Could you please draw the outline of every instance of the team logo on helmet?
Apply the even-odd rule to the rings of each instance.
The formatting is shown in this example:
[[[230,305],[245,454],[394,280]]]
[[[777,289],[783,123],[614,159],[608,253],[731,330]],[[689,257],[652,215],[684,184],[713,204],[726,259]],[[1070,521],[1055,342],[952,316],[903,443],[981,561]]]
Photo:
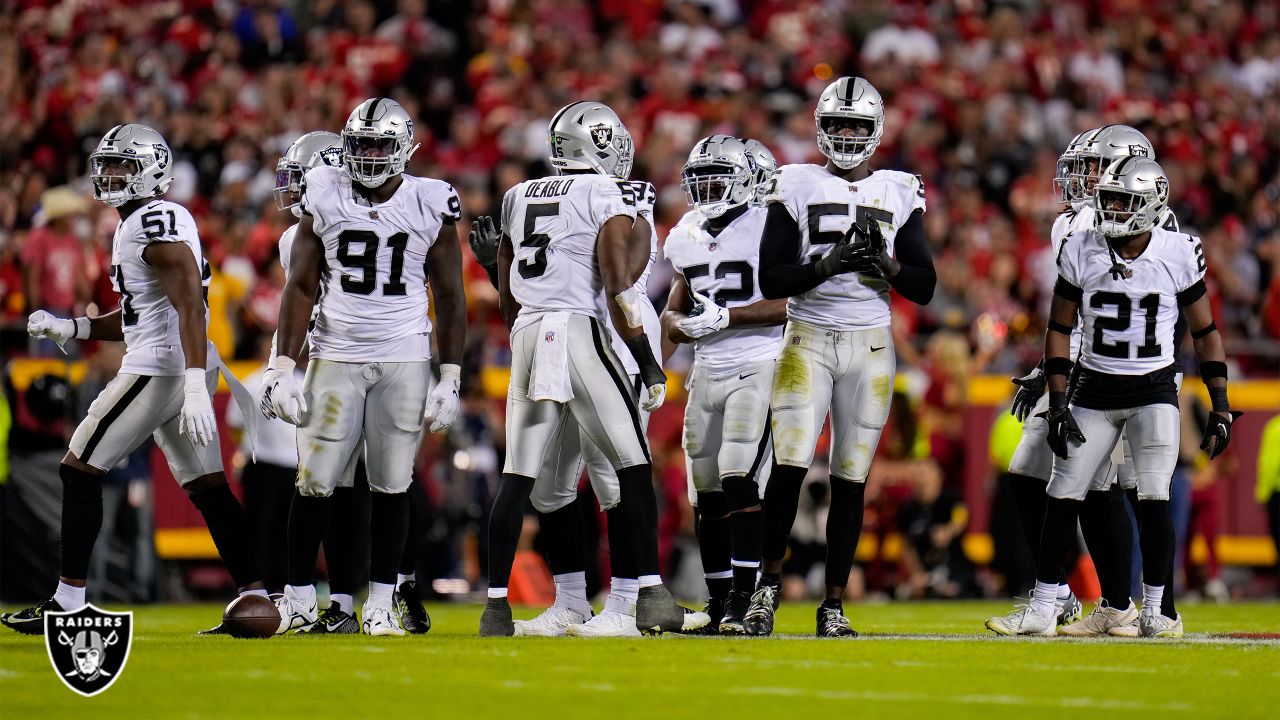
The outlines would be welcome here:
[[[156,162],[158,168],[163,169],[167,167],[170,158],[168,149],[164,145],[158,144],[153,145]]]
[[[613,140],[613,128],[605,124],[600,124],[590,128],[591,137],[595,145],[600,149],[605,149],[609,147]]]
[[[342,148],[338,146],[329,146],[318,153],[322,162],[327,166],[338,167],[342,165]]]
[[[55,671],[64,684],[75,692],[87,697],[103,692],[114,683],[122,672],[128,659],[132,636],[132,612],[107,612],[89,604],[74,612],[49,612],[45,614],[46,623],[45,636],[47,650]]]
[[[1147,147],[1137,144],[1129,144],[1129,153],[1131,156],[1144,157],[1149,157],[1149,152]]]

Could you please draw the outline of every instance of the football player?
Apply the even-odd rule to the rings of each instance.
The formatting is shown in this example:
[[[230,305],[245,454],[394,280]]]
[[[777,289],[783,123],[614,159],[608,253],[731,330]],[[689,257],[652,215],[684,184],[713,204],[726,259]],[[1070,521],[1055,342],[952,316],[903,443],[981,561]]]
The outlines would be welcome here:
[[[75,611],[85,605],[85,582],[91,552],[103,519],[101,477],[152,435],[165,455],[174,476],[204,518],[214,542],[241,594],[267,595],[260,577],[247,519],[223,472],[218,434],[211,400],[221,364],[205,333],[208,319],[205,298],[211,273],[203,252],[194,219],[184,207],[162,198],[172,180],[172,154],[164,138],[152,128],[137,123],[112,127],[89,157],[89,169],[95,198],[118,211],[120,219],[113,238],[111,280],[122,301],[119,309],[102,316],[61,319],[39,310],[29,317],[28,333],[64,344],[71,338],[126,342],[126,350],[119,375],[104,388],[73,435],[58,471],[63,485],[61,532],[61,578],[51,599],[0,618],[0,622],[22,633],[43,634],[46,611]]]
[[[1212,403],[1201,446],[1211,459],[1226,449],[1235,415],[1228,406],[1225,355],[1212,315],[1204,281],[1206,267],[1202,244],[1195,236],[1166,230],[1159,225],[1168,199],[1168,180],[1155,160],[1128,156],[1110,164],[1093,190],[1094,230],[1070,234],[1058,252],[1059,277],[1055,286],[1045,344],[1045,369],[1050,393],[1046,440],[1055,455],[1038,558],[1037,582],[1031,602],[1009,623],[1007,634],[1056,635],[1056,592],[1065,575],[1064,560],[1075,540],[1075,526],[1085,496],[1122,435],[1127,436],[1139,500],[1139,532],[1144,574],[1139,634],[1145,637],[1182,637],[1184,624],[1176,611],[1166,616],[1174,538],[1169,506],[1170,482],[1178,454],[1180,424],[1174,353],[1175,326],[1180,308],[1188,323]],[[1070,360],[1070,336],[1079,314],[1084,331],[1078,364]],[[1068,375],[1079,372],[1074,394],[1068,397]]]
[[[313,577],[316,555],[329,520],[332,493],[362,453],[369,480],[371,551],[369,594],[362,611],[362,632],[373,635],[405,634],[392,600],[408,530],[408,488],[425,418],[432,432],[447,428],[457,415],[461,356],[465,340],[465,308],[456,228],[462,210],[456,191],[445,182],[403,173],[415,148],[412,120],[400,104],[388,98],[370,98],[354,108],[342,131],[343,167],[316,166],[303,177],[301,207],[278,324],[278,352],[265,380],[274,414],[298,426],[299,471],[289,522],[289,579],[278,605],[281,616],[280,632],[312,626],[319,619]],[[427,276],[436,304],[441,381],[431,388]],[[292,373],[308,339],[311,351],[304,383],[299,384]],[[318,295],[319,309],[309,339],[307,329]]]
[[[1136,482],[1128,441],[1123,435],[1121,441],[1125,463],[1104,463],[1087,494],[1080,515],[1081,528],[1099,577],[1103,599],[1086,618],[1080,621],[1081,605],[1065,582],[1058,590],[1060,634],[1075,636],[1090,636],[1110,634],[1137,634],[1138,613],[1130,598],[1134,534],[1126,503],[1126,493],[1137,513]],[[1070,234],[1092,230],[1096,219],[1091,196],[1102,171],[1114,161],[1129,156],[1156,158],[1152,144],[1141,132],[1127,125],[1106,125],[1075,136],[1059,160],[1054,181],[1066,206],[1051,228],[1051,244],[1056,250]],[[1048,426],[1043,414],[1048,410],[1043,363],[1029,375],[1013,380],[1019,386],[1011,412],[1024,422],[1023,435],[1009,467],[1018,480],[1013,487],[1025,533],[1033,554],[1039,547],[1053,457],[1044,444]],[[988,627],[999,633],[1007,631],[1016,618],[1016,613],[988,619]],[[1163,229],[1177,231],[1178,225],[1172,210],[1166,208],[1158,222]],[[1078,325],[1071,334],[1070,357],[1078,357],[1082,329]],[[1186,323],[1179,320],[1175,334],[1175,347],[1180,346]],[[1181,386],[1181,373],[1175,378]]]
[[[568,517],[580,470],[576,456],[594,445],[608,462],[614,473],[591,473],[602,507],[618,499],[610,514],[609,529],[613,583],[604,612],[584,623],[556,623],[566,634],[588,636],[635,636],[643,630],[692,630],[710,621],[705,614],[690,612],[676,604],[658,576],[657,509],[642,411],[657,410],[665,395],[665,378],[654,349],[655,322],[646,330],[644,306],[649,303],[639,282],[652,262],[656,248],[651,223],[637,206],[652,205],[651,186],[628,183],[633,154],[631,136],[613,110],[601,104],[583,101],[563,107],[550,122],[551,163],[560,175],[524,182],[509,190],[503,199],[498,276],[504,316],[512,330],[512,377],[508,396],[506,464],[490,518],[490,597],[481,621],[481,636],[513,635],[516,631],[506,593],[526,500],[536,496],[544,524]],[[635,383],[609,338],[606,322],[612,325],[635,364]],[[581,534],[562,530],[549,534],[564,539],[558,546],[571,546]],[[553,572],[565,579],[574,566],[553,559]],[[575,471],[557,471],[566,455]],[[576,601],[578,616],[590,608]]]
[[[697,142],[682,171],[683,185],[692,209],[669,234],[664,251],[676,272],[662,323],[672,343],[693,343],[695,361],[688,380],[682,442],[687,460],[690,494],[709,597],[706,611],[720,634],[742,634],[744,617],[757,580],[763,524],[761,493],[770,465],[769,400],[786,311],[786,300],[764,300],[758,280],[760,241],[768,210],[753,201],[763,173],[745,142],[729,135],[714,135]]]
[[[515,636],[562,636],[569,633],[569,627],[591,622],[591,627],[574,629],[575,633],[634,635],[625,616],[618,613],[603,614],[592,623],[593,612],[586,594],[586,569],[589,559],[582,542],[586,530],[579,510],[573,505],[584,466],[599,504],[622,530],[631,509],[620,506],[618,478],[610,462],[571,417],[566,419],[566,431],[560,452],[548,456],[529,499],[539,514],[540,530],[547,543],[546,552],[557,594],[552,606],[532,620],[514,620],[512,629]],[[693,623],[687,612],[670,600],[658,574],[656,520],[643,527],[649,568],[634,580],[639,585],[635,626],[647,630],[680,631]],[[627,194],[635,196],[637,220],[632,230],[632,242],[650,245],[649,261],[634,287],[643,293],[657,255],[657,237],[652,218],[656,193],[650,183],[630,180]],[[497,288],[497,257],[500,235],[490,217],[477,218],[470,236],[473,251]],[[639,368],[618,332],[609,324],[607,328],[613,349],[634,387],[640,383]],[[641,320],[654,357],[659,357],[660,326],[658,315],[651,303],[640,303]],[[632,579],[612,577],[611,587],[628,588]],[[647,428],[650,411],[640,408],[641,426]],[[631,504],[646,498],[635,499],[635,492],[627,497]]]
[[[895,371],[895,356],[890,325],[890,289],[918,305],[930,302],[937,279],[924,235],[925,192],[919,176],[888,170],[872,171],[867,164],[882,139],[885,111],[880,94],[863,78],[841,77],[824,89],[815,111],[817,146],[828,161],[823,166],[803,164],[781,166],[773,178],[760,254],[759,281],[764,298],[788,298],[788,318],[771,397],[774,462],[766,494],[762,576],[743,623],[747,634],[766,635],[772,632],[782,567],[802,483],[812,461],[818,437],[829,411],[831,428],[831,503],[827,521],[826,594],[817,612],[816,633],[822,637],[855,637],[841,605],[863,521],[863,496],[873,454],[888,414]]]

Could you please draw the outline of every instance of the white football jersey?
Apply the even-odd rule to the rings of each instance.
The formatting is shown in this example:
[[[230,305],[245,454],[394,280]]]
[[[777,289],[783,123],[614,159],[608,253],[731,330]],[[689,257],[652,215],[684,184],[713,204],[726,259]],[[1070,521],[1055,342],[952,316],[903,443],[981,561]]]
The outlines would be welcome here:
[[[665,248],[667,258],[692,289],[708,296],[719,305],[729,308],[742,307],[764,300],[760,292],[758,278],[760,245],[767,213],[764,207],[751,207],[732,221],[715,237],[707,231],[702,217],[694,211],[687,213],[668,236]],[[782,325],[725,328],[694,341],[695,364],[716,375],[737,371],[749,364],[777,357],[784,329]]]
[[[511,242],[514,253],[509,280],[512,295],[521,306],[513,331],[535,321],[547,312],[567,312],[595,317],[608,324],[607,317],[601,313],[603,286],[596,262],[596,244],[600,229],[611,218],[621,215],[634,219],[638,210],[634,190],[627,182],[597,174],[576,174],[523,181],[509,190],[503,199],[501,227]]]
[[[1105,237],[1091,230],[1069,234],[1058,253],[1058,266],[1061,279],[1083,292],[1080,304],[1083,344],[1080,362],[1086,369],[1113,375],[1141,375],[1170,366],[1174,360],[1174,328],[1179,316],[1178,295],[1203,282],[1206,266],[1201,240],[1193,236],[1157,228],[1153,229],[1150,244],[1140,256],[1130,261],[1120,261],[1128,269],[1129,277],[1112,270],[1118,258],[1110,253]]]
[[[661,363],[661,325],[658,310],[647,299],[648,282],[658,255],[658,238],[654,216],[656,190],[652,184],[644,181],[626,181],[636,201],[637,219],[643,218],[650,226],[650,255],[648,263],[634,286],[646,299],[641,306],[642,326],[656,359]],[[603,292],[600,296],[602,314],[605,319],[604,324],[609,329],[612,347],[628,374],[634,376],[639,374],[638,364],[609,319]],[[624,201],[629,197],[624,189]]]
[[[406,362],[430,359],[426,257],[444,227],[460,220],[461,205],[454,187],[440,180],[403,175],[402,184],[386,203],[372,204],[357,195],[347,174],[340,168],[318,165],[304,176],[302,210],[313,217],[315,231],[322,241],[324,254],[319,309],[310,339],[312,357],[343,362]]]
[[[897,230],[906,223],[913,211],[925,211],[924,189],[919,176],[891,170],[878,170],[854,184],[840,178],[820,166],[807,163],[781,166],[774,175],[766,202],[781,203],[798,222],[801,238],[801,251],[797,261],[804,263],[816,262],[829,252],[854,222],[869,217],[879,222],[891,254]],[[890,284],[885,280],[857,273],[844,273],[828,279],[813,289],[788,301],[788,317],[823,328],[842,331],[882,327],[890,325]]]
[[[1096,214],[1092,206],[1087,204],[1077,208],[1071,208],[1059,214],[1055,219],[1051,229],[1051,243],[1056,255],[1069,235],[1093,230]],[[1070,339],[1070,358],[1078,358],[1083,335],[1083,323],[1078,323],[1073,329]],[[1176,233],[1179,229],[1176,218],[1172,210],[1166,209],[1158,224],[1162,228]]]
[[[112,285],[121,298],[121,316],[126,349],[120,372],[144,375],[182,375],[187,366],[182,348],[177,312],[164,292],[155,270],[142,259],[143,251],[153,242],[181,242],[189,248],[200,270],[206,303],[211,270],[203,255],[195,221],[185,207],[166,200],[156,199],[135,211],[118,224],[113,239],[111,273]],[[217,354],[209,352],[207,367],[216,367]]]

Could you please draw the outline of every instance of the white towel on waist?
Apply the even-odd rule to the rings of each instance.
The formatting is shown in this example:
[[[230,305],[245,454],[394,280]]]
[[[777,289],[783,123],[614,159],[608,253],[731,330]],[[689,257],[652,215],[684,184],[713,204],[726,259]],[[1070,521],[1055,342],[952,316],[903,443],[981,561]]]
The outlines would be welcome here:
[[[539,336],[535,346],[530,385],[530,397],[536,401],[548,400],[559,403],[566,403],[574,397],[568,367],[568,329],[570,313],[557,312],[543,315],[539,327]]]

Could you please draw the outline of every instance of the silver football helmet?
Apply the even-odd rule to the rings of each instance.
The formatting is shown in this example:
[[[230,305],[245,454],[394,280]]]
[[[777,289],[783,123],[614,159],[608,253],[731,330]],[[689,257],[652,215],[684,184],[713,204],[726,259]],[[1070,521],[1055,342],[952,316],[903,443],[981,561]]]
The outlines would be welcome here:
[[[558,172],[569,170],[587,170],[625,180],[629,177],[633,165],[634,147],[631,135],[617,114],[605,104],[591,101],[579,101],[570,104],[558,111],[549,124],[550,165]]]
[[[147,126],[139,124],[125,124],[114,127],[103,137],[89,158],[89,172],[95,198],[111,207],[119,207],[130,201],[149,198],[166,192],[172,180],[172,152],[159,132]]]
[[[691,205],[703,216],[709,219],[719,217],[729,209],[751,201],[754,195],[753,190],[757,175],[756,165],[750,156],[745,143],[739,139],[728,135],[714,135],[701,140],[694,146],[682,171],[682,186]]]
[[[306,172],[312,168],[321,165],[336,167],[342,167],[342,138],[337,134],[326,131],[314,131],[305,134],[294,141],[277,163],[275,196],[278,209],[283,210],[290,209],[295,216],[301,216],[301,181]]]
[[[391,177],[403,172],[411,155],[419,146],[414,143],[413,121],[399,103],[389,98],[379,97],[365,100],[352,111],[342,131],[343,164],[348,175],[356,182],[368,188],[378,188]]]
[[[852,169],[871,157],[880,143],[884,126],[884,105],[880,94],[868,81],[859,77],[841,77],[826,87],[820,96],[815,111],[815,122],[817,130],[817,144],[821,152],[838,167],[845,170]],[[860,125],[867,130],[865,135],[845,134],[858,132]]]
[[[1095,229],[1107,238],[1126,237],[1141,234],[1154,227],[1167,207],[1169,186],[1168,180],[1160,165],[1153,160],[1145,157],[1128,156],[1113,162],[1103,171],[1094,188]]]
[[[1086,200],[1075,182],[1074,177],[1078,172],[1079,152],[1089,131],[1075,135],[1057,161],[1055,177],[1053,181],[1059,202],[1068,203],[1075,205]]]
[[[1075,184],[1074,192],[1080,197],[1087,199],[1093,198],[1094,186],[1100,176],[1114,161],[1131,156],[1156,160],[1153,146],[1143,133],[1128,125],[1107,125],[1085,133],[1076,155],[1075,172],[1072,176]]]
[[[776,158],[764,144],[754,139],[746,139],[745,144],[748,155],[753,161],[756,169],[752,186],[753,204],[763,204],[765,196],[769,188],[769,182],[778,165]]]

